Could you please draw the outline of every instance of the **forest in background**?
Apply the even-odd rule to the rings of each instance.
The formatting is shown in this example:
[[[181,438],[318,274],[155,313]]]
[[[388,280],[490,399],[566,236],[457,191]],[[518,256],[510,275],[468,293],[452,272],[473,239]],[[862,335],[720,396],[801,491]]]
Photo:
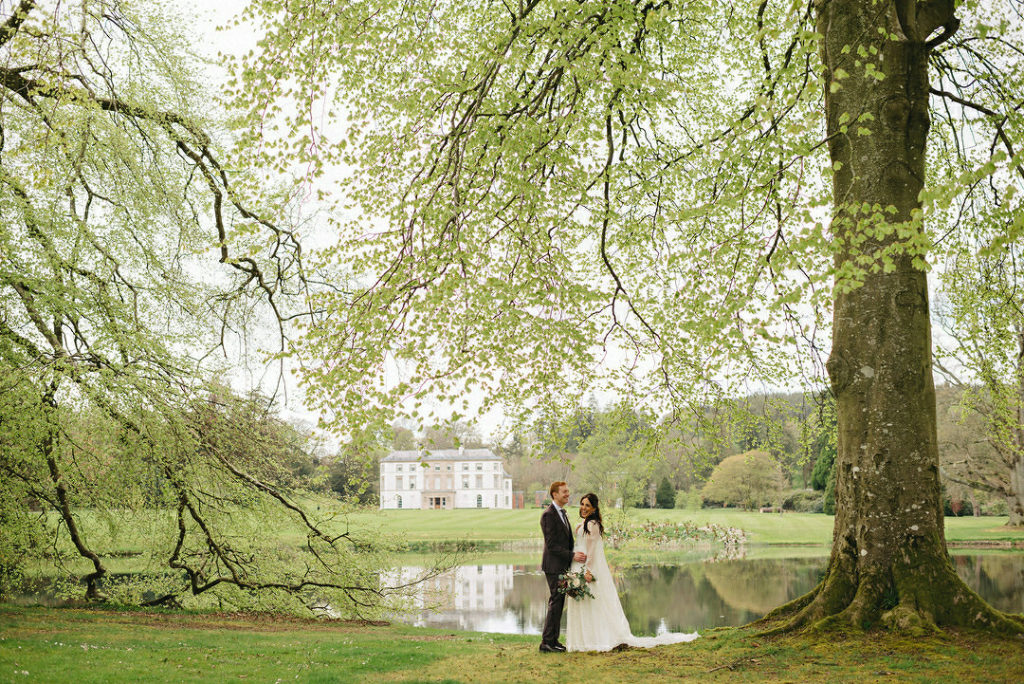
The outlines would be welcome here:
[[[593,399],[568,420],[537,420],[529,431],[511,434],[497,443],[481,436],[478,430],[462,422],[446,428],[431,427],[418,434],[400,425],[377,435],[368,435],[335,449],[305,447],[300,458],[293,449],[282,451],[287,481],[369,505],[377,503],[379,461],[391,450],[489,447],[504,458],[516,491],[522,492],[527,506],[546,500],[546,489],[552,480],[567,480],[577,494],[593,490],[609,505],[672,508],[712,506],[772,507],[803,512],[834,513],[835,412],[827,398],[793,393],[749,396],[705,413],[697,430],[664,429],[656,418],[621,405],[602,407]],[[964,404],[963,389],[942,384],[937,389],[937,413],[942,477],[947,515],[1007,515],[1007,503],[1002,489],[1009,487],[1009,474],[987,438],[985,416]],[[738,477],[754,477],[752,497],[708,497],[703,490],[717,467],[728,457],[751,453],[767,453],[773,471],[758,478],[756,466],[743,471]],[[293,432],[289,443],[298,444],[312,435],[310,426],[281,424],[281,430]],[[740,492],[743,483],[729,481],[726,490]]]

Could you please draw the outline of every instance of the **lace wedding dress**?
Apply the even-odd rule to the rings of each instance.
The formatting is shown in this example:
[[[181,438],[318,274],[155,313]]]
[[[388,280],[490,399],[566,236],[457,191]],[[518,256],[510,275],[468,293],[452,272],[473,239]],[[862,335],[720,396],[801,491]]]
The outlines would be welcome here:
[[[613,578],[605,558],[603,539],[596,523],[592,522],[584,534],[582,522],[576,529],[576,546],[573,551],[583,551],[587,556],[586,565],[596,580],[589,585],[593,598],[574,599],[566,598],[567,623],[566,638],[567,651],[608,651],[622,644],[644,648],[668,644],[691,641],[699,637],[698,633],[666,633],[651,637],[641,637],[633,636],[621,605]],[[578,571],[584,564],[573,562],[570,571]]]

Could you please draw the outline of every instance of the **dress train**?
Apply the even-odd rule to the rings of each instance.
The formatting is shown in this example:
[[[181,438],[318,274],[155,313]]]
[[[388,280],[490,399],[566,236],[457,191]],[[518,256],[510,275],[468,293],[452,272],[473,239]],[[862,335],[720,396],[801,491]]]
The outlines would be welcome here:
[[[589,585],[594,598],[566,599],[567,622],[566,637],[566,647],[568,651],[609,651],[622,644],[644,648],[691,641],[699,637],[699,633],[666,633],[649,637],[633,636],[622,608],[613,577],[605,559],[603,540],[596,523],[592,523],[584,533],[582,523],[577,527],[575,551],[582,551],[588,555],[586,565],[596,580]],[[574,561],[569,571],[577,572],[583,565]]]

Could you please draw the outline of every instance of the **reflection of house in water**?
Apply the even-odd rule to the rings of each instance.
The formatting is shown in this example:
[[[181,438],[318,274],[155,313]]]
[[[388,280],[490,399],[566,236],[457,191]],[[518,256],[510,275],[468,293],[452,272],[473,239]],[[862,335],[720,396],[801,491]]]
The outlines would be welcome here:
[[[823,555],[804,558],[762,559],[708,563],[703,560],[653,565],[631,565],[616,569],[616,586],[633,633],[645,635],[744,624],[763,615],[765,611],[808,592],[817,584],[829,558]],[[412,611],[397,617],[412,624],[447,629],[529,634],[541,633],[549,592],[537,559],[522,565],[465,565],[416,587]],[[1024,605],[1024,553],[1004,556],[953,557],[958,570],[969,585],[1000,610],[1020,612]],[[411,581],[423,573],[418,567],[387,573],[383,579],[392,586]]]
[[[543,614],[538,621],[509,605],[522,590],[515,591],[517,584],[541,584],[546,592],[543,578],[523,573],[514,566],[506,564],[464,565],[424,582],[413,600],[413,619],[409,621],[415,625],[441,628],[511,633],[539,633]],[[421,568],[404,568],[387,579],[407,583],[423,572]]]

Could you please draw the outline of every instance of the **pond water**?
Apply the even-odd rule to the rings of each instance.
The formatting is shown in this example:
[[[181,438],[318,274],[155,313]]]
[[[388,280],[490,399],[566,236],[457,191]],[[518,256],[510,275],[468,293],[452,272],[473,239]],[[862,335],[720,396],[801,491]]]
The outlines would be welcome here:
[[[809,591],[817,584],[826,565],[827,555],[814,557],[750,559],[684,562],[670,565],[642,564],[613,567],[619,594],[634,635],[649,635],[667,631],[690,631],[744,624],[762,616],[769,610]],[[535,559],[521,563],[465,565],[427,583],[417,599],[418,610],[398,619],[420,626],[488,632],[539,634],[545,617],[548,588]],[[953,552],[953,564],[964,581],[999,610],[1024,613],[1024,553]]]

